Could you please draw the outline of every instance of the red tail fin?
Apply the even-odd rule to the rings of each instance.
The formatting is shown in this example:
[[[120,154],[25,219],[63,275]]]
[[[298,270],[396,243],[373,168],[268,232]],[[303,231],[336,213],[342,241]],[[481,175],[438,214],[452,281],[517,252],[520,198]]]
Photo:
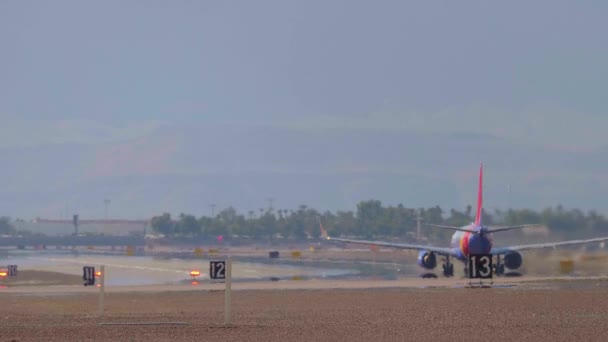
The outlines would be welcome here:
[[[477,209],[475,221],[475,225],[477,226],[481,225],[481,216],[483,204],[483,164],[480,164],[479,177],[478,194],[477,205]]]
[[[320,229],[322,237],[329,240],[329,238],[328,234],[326,230],[323,226],[319,217],[318,219],[320,227]]]

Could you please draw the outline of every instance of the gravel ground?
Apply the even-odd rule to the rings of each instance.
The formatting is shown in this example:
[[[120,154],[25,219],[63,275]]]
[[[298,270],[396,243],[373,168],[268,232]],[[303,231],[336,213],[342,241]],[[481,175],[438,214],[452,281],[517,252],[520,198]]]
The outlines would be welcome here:
[[[60,295],[0,293],[0,341],[283,341],[485,341],[489,340],[530,341],[606,341],[608,332],[608,289],[589,282],[574,286],[560,284],[543,288],[492,288],[488,289],[444,288],[420,289],[412,288],[304,290],[245,290],[233,292],[233,327],[223,327],[223,291],[191,291],[146,293],[111,293],[106,296],[106,312],[103,318],[97,318],[97,296],[93,294]],[[188,326],[98,326],[103,322],[188,322]]]

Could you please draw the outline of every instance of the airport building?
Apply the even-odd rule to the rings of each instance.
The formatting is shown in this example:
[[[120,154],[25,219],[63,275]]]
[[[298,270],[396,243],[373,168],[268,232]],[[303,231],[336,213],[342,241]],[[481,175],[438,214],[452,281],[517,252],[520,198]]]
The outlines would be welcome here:
[[[140,235],[144,235],[149,227],[149,221],[145,220],[122,220],[118,219],[100,220],[78,220],[77,229],[73,220],[64,220],[42,219],[39,218],[31,221],[17,221],[13,223],[17,231],[28,232],[34,234],[43,234],[49,236],[63,236],[76,234],[81,235],[113,235],[117,236]]]

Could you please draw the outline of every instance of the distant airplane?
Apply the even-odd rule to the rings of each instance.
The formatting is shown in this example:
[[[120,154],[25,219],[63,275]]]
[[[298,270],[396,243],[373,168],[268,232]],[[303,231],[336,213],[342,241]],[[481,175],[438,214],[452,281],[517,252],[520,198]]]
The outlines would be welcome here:
[[[492,233],[535,226],[535,224],[501,227],[493,227],[483,226],[481,218],[482,214],[483,184],[483,165],[480,165],[479,175],[478,200],[475,221],[469,225],[460,227],[426,224],[432,227],[457,231],[452,236],[450,247],[439,247],[423,245],[403,244],[389,242],[358,240],[330,237],[320,221],[321,236],[327,240],[358,244],[401,249],[419,250],[418,263],[423,269],[432,270],[437,266],[437,256],[444,256],[443,271],[443,276],[450,277],[454,275],[454,269],[449,257],[453,257],[465,263],[470,255],[483,254],[490,254],[496,257],[495,270],[495,275],[504,275],[505,267],[512,270],[518,269],[522,264],[521,251],[533,249],[552,248],[561,246],[583,244],[608,240],[608,236],[583,240],[575,240],[502,247],[494,248]]]

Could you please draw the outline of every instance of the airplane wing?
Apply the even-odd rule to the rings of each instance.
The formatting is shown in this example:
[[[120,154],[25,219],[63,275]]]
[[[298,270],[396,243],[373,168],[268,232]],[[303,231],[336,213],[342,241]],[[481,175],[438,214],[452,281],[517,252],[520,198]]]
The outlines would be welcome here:
[[[523,245],[511,246],[506,247],[494,248],[491,251],[493,255],[497,255],[504,254],[510,251],[521,251],[534,249],[553,248],[564,246],[584,244],[596,242],[608,241],[608,237],[599,237],[597,238],[588,239],[582,240],[572,240],[557,242],[543,243]]]
[[[368,245],[371,246],[388,247],[400,249],[415,250],[423,250],[436,253],[440,255],[457,256],[458,250],[454,248],[446,248],[422,245],[401,244],[397,243],[386,242],[378,241],[356,240],[352,239],[338,238],[330,237],[325,229],[319,218],[319,223],[322,237],[326,240],[331,241],[335,241],[356,244]]]
[[[456,256],[458,251],[457,249],[453,248],[448,248],[422,245],[404,244],[387,242],[377,241],[358,240],[341,238],[328,237],[323,237],[329,241],[336,241],[355,244],[370,245],[370,246],[387,247],[410,250],[423,250],[436,253],[440,255]]]

